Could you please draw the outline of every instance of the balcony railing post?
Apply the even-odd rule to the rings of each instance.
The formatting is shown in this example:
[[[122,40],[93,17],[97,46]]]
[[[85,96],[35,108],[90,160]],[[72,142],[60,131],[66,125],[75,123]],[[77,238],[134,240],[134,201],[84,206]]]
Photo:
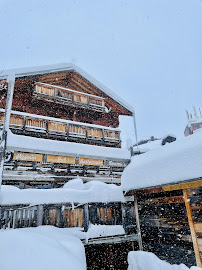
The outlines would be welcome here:
[[[122,225],[124,229],[126,234],[127,234],[126,221],[126,206],[123,202],[121,205],[122,217]]]
[[[103,142],[105,142],[104,129],[102,129],[102,138]]]
[[[67,123],[67,135],[66,133],[67,137],[67,141],[69,137],[69,123]]]
[[[49,134],[49,122],[50,121],[46,120],[46,129],[47,137]]]
[[[85,204],[84,207],[84,232],[87,232],[88,231],[89,223],[89,208],[88,204]]]
[[[88,139],[87,126],[85,126],[85,133],[86,141]]]

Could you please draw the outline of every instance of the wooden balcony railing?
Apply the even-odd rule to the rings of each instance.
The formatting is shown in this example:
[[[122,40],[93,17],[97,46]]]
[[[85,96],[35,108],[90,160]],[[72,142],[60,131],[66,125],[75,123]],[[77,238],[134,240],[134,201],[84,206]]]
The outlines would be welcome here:
[[[38,98],[47,99],[52,102],[58,102],[64,104],[68,104],[73,106],[84,107],[103,112],[105,108],[105,99],[100,97],[84,93],[61,87],[58,86],[41,83],[37,82],[35,88],[34,95],[38,97]]]
[[[52,138],[60,140],[62,138],[66,140],[72,141],[82,140],[90,143],[92,141],[106,145],[108,144],[116,146],[120,146],[120,131],[118,130],[107,128],[100,126],[100,127],[77,122],[74,122],[66,120],[55,120],[54,118],[46,117],[35,115],[34,116],[26,113],[12,112],[10,119],[10,128],[15,131],[19,134],[33,136],[40,136],[47,138]],[[4,122],[4,109],[0,109],[0,128]]]
[[[25,205],[17,206],[19,205],[2,206],[0,210],[1,217],[0,222],[0,229],[11,229],[31,227],[35,227],[43,225],[50,225],[62,228],[66,228],[79,227],[85,229],[83,230],[87,232],[90,224],[105,225],[122,225],[127,233],[127,228],[133,226],[133,233],[136,233],[137,229],[135,216],[134,207],[131,203],[126,203],[112,202],[107,204],[102,203],[82,204],[75,204],[75,208],[72,210],[72,204],[68,203],[36,205],[32,206]],[[128,213],[125,216],[123,212]]]

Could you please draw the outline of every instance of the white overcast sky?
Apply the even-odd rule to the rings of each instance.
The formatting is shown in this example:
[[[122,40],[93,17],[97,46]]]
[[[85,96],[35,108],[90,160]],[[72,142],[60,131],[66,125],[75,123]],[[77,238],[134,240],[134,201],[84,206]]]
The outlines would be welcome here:
[[[191,110],[193,104],[197,107],[202,106],[202,0],[196,0],[59,0],[55,1],[49,0],[0,0],[0,69],[42,65],[66,62],[71,62],[79,66],[121,96],[127,102],[134,106],[136,113],[138,135],[139,139],[153,135],[159,137],[169,133],[182,137],[186,122],[185,109]],[[133,129],[132,122],[128,120],[121,123],[125,128],[125,136],[132,136]]]

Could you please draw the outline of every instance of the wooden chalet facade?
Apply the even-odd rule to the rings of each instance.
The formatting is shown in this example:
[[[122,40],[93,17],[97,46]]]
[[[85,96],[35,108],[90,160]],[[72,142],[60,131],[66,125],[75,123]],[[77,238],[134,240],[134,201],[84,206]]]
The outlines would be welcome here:
[[[122,174],[122,182],[123,188],[128,196],[133,196],[137,200],[141,232],[143,245],[143,250],[152,252],[161,259],[173,264],[185,263],[188,267],[195,265],[202,268],[202,182],[201,157],[202,147],[201,132],[197,133],[172,143],[164,147],[153,150],[146,154],[135,157]]]
[[[7,147],[8,156],[3,179],[4,184],[11,182],[17,184],[21,182],[25,184],[61,184],[77,175],[81,176],[85,180],[99,178],[106,182],[120,182],[120,177],[123,170],[130,160],[130,155],[125,150],[121,149],[121,143],[119,125],[119,115],[132,115],[133,110],[112,92],[78,67],[70,64],[60,64],[62,65],[47,66],[36,68],[18,69],[14,71],[15,75],[15,84],[11,115],[10,120],[10,140],[8,135],[8,142]],[[7,85],[6,78],[10,71],[4,71],[0,76],[1,97],[0,102],[0,126],[3,127],[6,102]],[[76,144],[76,153],[68,152],[68,149]],[[109,158],[101,153],[107,151],[108,154],[111,148],[112,155]],[[21,143],[14,147],[12,143],[16,140],[20,141],[19,137],[21,137]],[[85,148],[81,155],[78,145]],[[46,145],[46,150],[39,146],[40,145]],[[56,150],[62,147],[62,151]],[[24,146],[27,140],[27,147]],[[54,151],[51,146],[55,146]],[[33,141],[29,139],[33,137]]]
[[[179,264],[183,263],[189,267],[196,265],[202,267],[201,261],[202,257],[202,181],[196,181],[168,186],[164,186],[156,188],[150,188],[139,190],[135,190],[128,192],[128,195],[134,195],[138,202],[138,206],[141,232],[144,251],[152,252],[161,259],[167,261],[172,264]]]

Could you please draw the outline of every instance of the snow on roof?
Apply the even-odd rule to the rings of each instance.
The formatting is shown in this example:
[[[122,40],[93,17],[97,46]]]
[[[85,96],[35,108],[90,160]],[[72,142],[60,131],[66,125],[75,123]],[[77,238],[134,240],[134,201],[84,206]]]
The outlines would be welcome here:
[[[0,230],[0,238],[1,270],[14,270],[12,269],[21,270],[45,270],[43,269],[53,270],[57,269],[62,270],[85,270],[86,268],[85,250],[83,245],[79,238],[73,235],[70,230],[51,226],[42,226],[34,228],[23,228],[12,230]]]
[[[69,63],[61,63],[59,64],[49,65],[34,67],[30,67],[14,69],[4,70],[4,71],[0,73],[0,78],[6,78],[9,74],[13,74],[13,73],[18,77],[22,77],[32,75],[40,74],[57,72],[66,71],[74,71],[78,73],[98,88],[103,92],[109,96],[125,108],[132,113],[133,113],[133,107],[128,104],[120,97],[115,93],[98,81],[86,72],[77,66],[73,64]]]
[[[101,202],[105,203],[110,202],[124,202],[125,200],[123,194],[122,188],[113,184],[107,184],[97,181],[93,181],[86,183],[81,186],[77,178],[76,183],[65,187],[66,188],[44,189],[29,189],[15,190],[17,191],[7,189],[3,189],[0,193],[0,205],[6,205],[29,204],[37,205],[40,204],[63,203],[78,203]]]
[[[30,136],[15,135],[9,130],[7,140],[7,151],[20,151],[37,153],[41,153],[58,155],[71,156],[99,158],[114,160],[121,160],[130,161],[130,152],[126,149],[107,147],[91,145],[78,143],[51,140],[47,139],[28,137]]]
[[[136,146],[133,147],[134,152],[135,151],[138,151],[139,149],[139,151],[144,153],[162,146],[162,144],[161,146],[162,140],[155,140],[153,141],[149,141],[146,143]]]
[[[124,190],[128,190],[145,188],[173,183],[183,181],[185,181],[197,178],[202,177],[202,168],[201,164],[202,160],[202,131],[192,135],[161,147],[148,152],[143,155],[134,156],[131,162],[125,169],[123,173],[121,178],[122,186]]]

